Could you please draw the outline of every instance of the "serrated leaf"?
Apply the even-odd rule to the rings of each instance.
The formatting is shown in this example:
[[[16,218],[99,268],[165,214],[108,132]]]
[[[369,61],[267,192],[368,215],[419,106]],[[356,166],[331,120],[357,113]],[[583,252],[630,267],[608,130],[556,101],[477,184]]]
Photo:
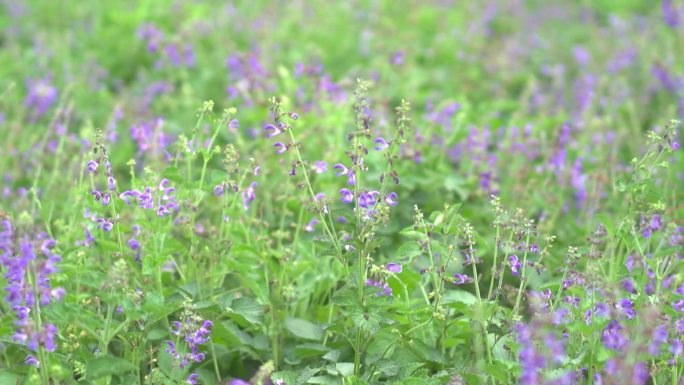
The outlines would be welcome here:
[[[324,355],[322,358],[333,363],[335,363],[338,361],[341,354],[341,351],[339,350],[332,350]]]
[[[237,316],[238,320],[243,320],[250,324],[261,324],[263,319],[263,308],[255,299],[247,297],[241,297],[231,302],[231,307],[226,309],[227,312],[235,316]]]

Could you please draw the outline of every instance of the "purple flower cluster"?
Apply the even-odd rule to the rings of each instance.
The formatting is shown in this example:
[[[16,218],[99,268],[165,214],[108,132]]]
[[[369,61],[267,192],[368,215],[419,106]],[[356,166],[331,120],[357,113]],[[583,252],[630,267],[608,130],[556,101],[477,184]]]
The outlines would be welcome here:
[[[116,189],[116,181],[113,175],[112,168],[109,160],[105,157],[96,160],[92,160],[87,163],[86,168],[89,172],[95,174],[99,168],[100,162],[104,162],[105,166],[105,174],[107,178],[107,191],[101,191],[97,189],[93,190],[91,194],[95,200],[100,202],[104,206],[108,206],[111,200],[111,195]],[[103,148],[100,144],[97,148]]]
[[[553,330],[546,331],[538,325],[530,325],[523,323],[516,324],[517,340],[520,345],[520,349],[518,353],[518,357],[520,361],[521,373],[519,381],[520,385],[527,385],[556,384],[571,383],[575,373],[571,372],[545,382],[542,372],[551,365],[562,363],[566,357],[565,345],[563,340],[558,338]],[[546,349],[541,349],[542,345]]]
[[[257,182],[252,181],[247,188],[244,189],[241,193],[243,206],[245,210],[248,210],[251,202],[253,202],[256,198],[256,190]],[[224,195],[226,191],[231,191],[238,192],[238,186],[234,185],[230,186],[227,182],[223,182],[213,187],[213,194],[218,197]],[[255,174],[258,174],[258,170]]]
[[[174,140],[173,136],[165,133],[163,130],[164,123],[164,119],[160,118],[149,121],[144,121],[137,124],[133,124],[130,129],[131,138],[137,143],[138,149],[141,154],[146,153],[161,154],[163,153],[167,159],[171,158],[171,154],[166,151],[166,147],[171,144]]]
[[[177,337],[175,341],[171,340],[167,340],[168,347],[165,351],[173,357],[175,363],[182,369],[188,366],[192,362],[199,363],[205,360],[205,354],[200,351],[200,346],[209,341],[213,322],[209,320],[203,320],[197,316],[191,315],[186,318],[184,322],[175,321],[172,323],[170,332]],[[197,382],[191,382],[191,379],[196,380],[198,376],[191,374],[188,379],[188,383],[192,384]],[[182,340],[183,344],[179,344]]]
[[[372,286],[381,289],[374,294],[377,296],[392,296],[393,292],[391,288],[388,284],[384,279],[370,279],[366,279],[365,286]],[[403,269],[402,265],[397,263],[391,262],[386,265],[385,271],[393,274],[397,274],[402,273]],[[388,273],[383,273],[386,275]]]
[[[142,40],[145,44],[149,53],[164,53],[155,64],[156,69],[161,68],[165,61],[176,67],[184,66],[190,68],[195,67],[195,55],[192,45],[188,44],[184,44],[182,49],[174,42],[164,42],[165,38],[164,33],[151,23],[145,23],[138,28],[138,38]],[[163,45],[163,51],[159,50]]]
[[[7,281],[5,301],[15,313],[17,320],[15,324],[17,328],[13,336],[13,341],[26,345],[30,351],[37,351],[40,346],[49,351],[54,351],[56,346],[55,341],[57,330],[56,325],[41,322],[40,308],[46,306],[52,302],[62,300],[66,291],[62,288],[52,288],[49,277],[57,271],[57,263],[61,262],[61,257],[53,251],[57,243],[42,232],[32,237],[26,234],[21,235],[16,232],[9,220],[3,220],[0,224],[2,228],[0,232],[0,265],[4,267],[6,271],[4,277]],[[38,364],[37,359],[27,359]]]
[[[162,179],[156,188],[146,187],[143,191],[135,190],[131,190],[123,192],[119,196],[126,204],[130,205],[137,202],[139,208],[156,210],[157,215],[161,217],[169,215],[179,210],[178,202],[177,204],[175,194],[176,189],[169,186],[170,182],[166,179]]]
[[[45,115],[51,106],[56,102],[58,95],[57,89],[52,85],[49,78],[47,77],[40,79],[30,79],[26,81],[28,92],[24,102],[25,107],[30,110],[32,119],[37,119]]]

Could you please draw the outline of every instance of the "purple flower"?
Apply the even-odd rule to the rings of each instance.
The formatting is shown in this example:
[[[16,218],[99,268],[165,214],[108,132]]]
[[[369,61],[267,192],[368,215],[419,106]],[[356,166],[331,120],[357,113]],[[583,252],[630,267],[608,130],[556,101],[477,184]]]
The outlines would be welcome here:
[[[602,341],[605,347],[609,349],[617,350],[621,350],[625,345],[626,347],[628,341],[622,333],[623,328],[618,321],[612,320],[605,328],[602,333]]]
[[[352,186],[356,185],[356,177],[354,172],[349,172],[348,175],[347,185]]]
[[[395,263],[388,263],[386,267],[387,270],[392,273],[397,274],[401,273],[403,269],[402,266],[402,265]]]
[[[276,142],[273,147],[277,148],[276,154],[280,155],[284,153],[288,148],[288,146],[281,142]]]
[[[276,127],[276,126],[272,124],[268,124],[264,126],[264,131],[268,131],[266,137],[270,139],[271,138],[283,132],[283,131],[280,127]]]
[[[98,166],[98,162],[92,160],[87,163],[87,168],[89,171],[94,173],[97,170]]]
[[[521,371],[521,375],[519,381],[520,385],[536,385],[540,383],[541,377],[540,371],[546,367],[546,361],[543,355],[538,351],[533,338],[533,329],[524,323],[519,323],[516,327],[517,335],[517,339],[521,346],[518,355],[520,361]]]
[[[312,170],[317,174],[321,174],[326,172],[327,170],[327,162],[323,161],[316,161],[313,165]]]
[[[169,347],[166,351],[173,356],[174,360],[183,368],[189,365],[191,360],[198,363],[203,361],[206,356],[199,350],[201,345],[209,341],[209,336],[213,325],[212,321],[206,320],[201,320],[198,316],[190,315],[183,323],[176,321],[172,323],[171,332],[181,338],[178,339],[185,342],[187,349],[181,350],[187,352],[181,355],[178,351],[177,346],[171,341],[167,341]]]
[[[463,274],[457,273],[453,275],[455,279],[453,282],[455,285],[459,285],[466,284],[472,282],[472,279],[468,276]]]
[[[375,296],[380,296],[384,295],[388,296],[392,296],[392,290],[386,282],[384,283],[380,281],[376,281],[369,279],[368,278],[365,282],[366,287],[367,286],[373,286],[382,289],[381,291],[376,292]]]
[[[680,299],[680,300],[675,301],[672,306],[675,310],[680,312],[684,312],[684,299]]]
[[[511,271],[514,276],[519,276],[520,274],[520,270],[522,267],[522,265],[517,256],[518,255],[510,255],[508,259],[509,260],[509,264],[511,268]]]
[[[198,376],[199,378],[198,374],[192,373],[194,374],[190,374],[186,381],[186,383],[191,385],[195,385],[197,384]]]
[[[636,313],[634,309],[634,302],[626,298],[622,298],[616,305],[617,308],[622,310],[627,317],[629,319],[633,319],[636,315]]]
[[[390,206],[396,206],[398,203],[397,198],[398,200],[398,196],[397,193],[393,192],[390,192],[385,198],[385,202]]]
[[[254,201],[256,197],[255,192],[255,187],[257,186],[257,182],[251,182],[248,188],[246,189],[242,192],[243,204],[245,210],[249,209],[249,204],[253,201]]]
[[[320,222],[318,220],[314,218],[306,224],[305,229],[305,231],[309,232],[313,232],[314,230],[314,226]]]
[[[375,205],[377,202],[377,197],[380,193],[377,191],[369,191],[369,192],[361,194],[361,195],[358,200],[358,203],[359,207],[368,209]]]
[[[229,385],[251,385],[250,383],[245,381],[241,379],[234,379],[230,381]]]
[[[235,131],[239,129],[240,128],[240,124],[238,120],[237,119],[233,119],[229,122],[228,127],[231,131]]]
[[[552,324],[555,326],[566,324],[570,322],[570,311],[566,308],[560,308],[555,311],[553,315]]]
[[[27,108],[32,110],[32,117],[35,119],[39,118],[46,114],[48,110],[57,100],[57,89],[50,84],[50,80],[48,77],[36,80],[30,79],[25,82],[28,88],[28,94],[24,100],[24,104]]]
[[[222,196],[224,193],[224,189],[223,184],[218,184],[220,185],[216,185],[213,189],[213,194],[218,197],[218,196]]]
[[[663,19],[666,24],[672,28],[676,28],[680,25],[681,21],[680,13],[681,11],[675,7],[672,0],[663,0],[662,5]]]
[[[649,353],[654,356],[658,355],[663,344],[667,343],[668,339],[668,325],[658,325],[653,329],[651,337],[651,342],[648,347]]]
[[[628,292],[635,295],[636,291],[633,281],[631,280],[633,279],[627,278],[623,281],[622,285],[623,289]]]
[[[40,363],[38,359],[34,356],[32,355],[28,355],[25,360],[25,363],[28,365],[32,366],[39,367]]]
[[[373,148],[377,151],[381,151],[388,148],[389,147],[389,143],[383,138],[381,137],[375,138],[374,143],[377,145]]]
[[[348,204],[353,202],[354,196],[353,192],[345,188],[343,188],[339,190],[339,192],[341,196],[341,201]]]
[[[339,176],[346,175],[349,173],[349,169],[347,169],[343,164],[337,163],[339,164],[335,164],[333,167],[334,170],[337,170],[337,173],[334,175]]]
[[[98,226],[98,227],[106,232],[107,232],[111,231],[113,227],[113,223],[106,220],[107,219],[101,218],[97,220]]]

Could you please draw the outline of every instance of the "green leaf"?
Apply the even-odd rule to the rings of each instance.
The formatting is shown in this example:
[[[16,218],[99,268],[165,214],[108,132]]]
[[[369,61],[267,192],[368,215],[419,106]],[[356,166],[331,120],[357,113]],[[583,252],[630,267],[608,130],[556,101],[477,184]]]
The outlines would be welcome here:
[[[108,355],[86,362],[86,379],[92,381],[107,376],[116,375],[135,370],[134,365],[123,359]]]
[[[298,377],[297,373],[296,373],[292,371],[278,371],[280,372],[276,372],[271,375],[271,379],[273,383],[277,383],[278,381],[282,381],[286,384],[294,384],[298,383],[297,381]]]
[[[401,245],[394,254],[395,260],[402,261],[407,260],[409,261],[418,256],[422,253],[422,250],[418,243],[414,241],[410,241]]]
[[[487,364],[485,368],[486,372],[499,381],[505,383],[509,383],[509,376],[510,370],[507,365],[503,363],[498,361],[494,361],[494,362]]]
[[[6,384],[8,385],[19,384],[19,378],[17,375],[7,372],[3,372],[1,373],[0,374],[0,384]]]
[[[295,336],[300,338],[319,341],[323,339],[324,335],[324,332],[320,325],[301,319],[288,317],[285,321],[285,327]]]
[[[379,314],[370,311],[368,312],[363,312],[362,309],[355,308],[351,313],[351,318],[355,326],[360,329],[365,333],[370,334],[375,334],[380,329],[380,325],[382,318]]]
[[[460,290],[448,290],[444,295],[444,304],[451,304],[458,303],[466,305],[472,305],[477,303],[477,298],[471,293],[466,291]]]
[[[261,324],[263,319],[263,308],[255,299],[247,297],[243,297],[236,299],[231,303],[231,307],[225,310],[232,315],[238,321],[244,321],[250,324]]]
[[[339,377],[329,376],[331,375],[326,375],[324,376],[319,376],[311,377],[306,383],[310,384],[331,385],[342,385],[342,381]]]
[[[322,358],[333,363],[335,363],[339,360],[341,353],[341,351],[339,350],[332,350],[324,355]]]
[[[169,333],[167,330],[163,329],[153,329],[147,334],[146,338],[151,341],[153,341],[162,339],[168,335]]]

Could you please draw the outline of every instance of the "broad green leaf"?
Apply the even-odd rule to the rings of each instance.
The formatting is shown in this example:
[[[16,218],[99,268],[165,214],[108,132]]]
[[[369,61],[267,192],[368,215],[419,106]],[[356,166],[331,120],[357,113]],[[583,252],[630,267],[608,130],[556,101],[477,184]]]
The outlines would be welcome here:
[[[285,321],[285,327],[294,335],[300,338],[319,341],[323,339],[324,335],[324,332],[320,325],[301,319],[288,317]]]
[[[86,378],[92,381],[103,377],[121,374],[132,371],[135,369],[134,365],[123,359],[108,355],[91,360],[86,363]]]

